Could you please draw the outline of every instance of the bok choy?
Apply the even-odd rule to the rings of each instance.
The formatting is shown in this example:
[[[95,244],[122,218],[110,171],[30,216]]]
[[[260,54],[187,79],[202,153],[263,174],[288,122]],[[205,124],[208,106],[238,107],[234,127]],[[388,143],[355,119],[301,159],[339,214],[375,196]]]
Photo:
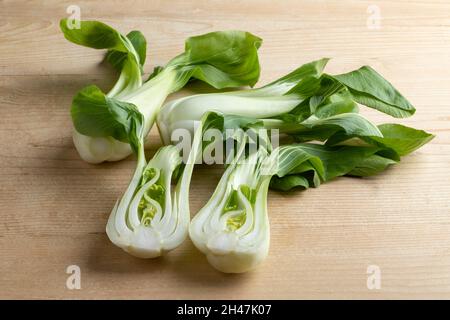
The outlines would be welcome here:
[[[136,167],[128,186],[113,208],[107,223],[106,232],[111,242],[136,257],[145,258],[157,257],[179,246],[189,235],[196,247],[205,254],[211,265],[222,272],[233,273],[247,272],[261,264],[268,255],[270,243],[270,230],[267,200],[270,188],[279,191],[315,187],[341,176],[371,176],[384,170],[432,139],[433,135],[421,130],[391,123],[376,125],[359,114],[359,105],[366,106],[397,118],[414,115],[415,107],[392,85],[368,65],[344,74],[332,75],[325,73],[324,69],[329,59],[325,58],[305,64],[286,75],[262,87],[188,96],[168,103],[160,110],[168,95],[181,89],[192,79],[204,81],[216,89],[256,85],[260,72],[258,53],[262,40],[251,33],[239,31],[220,31],[187,38],[183,52],[172,59],[163,67],[156,67],[147,80],[143,80],[147,45],[145,37],[138,31],[132,31],[125,36],[106,24],[95,21],[80,21],[80,28],[72,28],[64,18],[59,24],[66,39],[76,44],[97,49],[107,49],[106,60],[120,73],[117,81],[106,94],[94,84],[83,88],[74,96],[71,107],[74,144],[82,159],[92,163],[121,160],[132,153],[136,154]],[[207,154],[226,161],[224,172],[210,199],[190,221],[189,192],[194,165],[204,160]],[[144,142],[155,120],[164,144],[149,161],[145,156]],[[181,129],[193,134],[193,141],[189,152],[182,155],[180,147],[171,145],[176,132]],[[288,144],[272,145],[275,131],[291,138]],[[233,146],[225,155],[215,148]],[[217,130],[211,135],[209,129]]]
[[[423,131],[396,125],[381,125],[377,127],[377,135],[359,135],[355,132],[349,135],[344,125],[338,132],[332,125],[321,131],[329,130],[330,142],[325,144],[310,143],[301,143],[282,145],[274,149],[270,145],[266,131],[257,130],[264,126],[264,122],[242,118],[238,122],[235,116],[231,116],[232,121],[226,120],[230,115],[222,115],[224,129],[228,123],[239,124],[245,128],[252,128],[264,137],[256,149],[249,146],[255,143],[254,139],[245,134],[235,136],[238,146],[233,159],[224,172],[212,196],[194,217],[191,222],[189,230],[190,237],[196,247],[205,254],[210,264],[219,271],[230,273],[239,273],[248,271],[259,265],[266,257],[269,251],[270,235],[269,219],[267,209],[268,188],[285,191],[297,188],[317,187],[322,183],[344,175],[355,176],[369,176],[383,171],[390,165],[398,162],[401,156],[407,155],[432,139],[434,136]],[[355,145],[355,141],[348,143],[350,137],[364,142]]]
[[[306,126],[321,122],[327,127],[326,122],[331,125],[330,121],[321,121],[320,119],[336,116],[334,122],[340,122],[344,121],[337,115],[345,113],[355,113],[347,123],[360,123],[365,120],[358,114],[358,103],[370,107],[396,117],[406,117],[412,115],[415,111],[414,107],[385,79],[370,67],[364,67],[348,73],[334,76],[322,72],[329,59],[324,58],[306,64],[281,78],[265,86],[259,88],[219,93],[193,95],[175,100],[168,103],[163,107],[157,117],[157,124],[164,143],[169,145],[173,131],[180,129],[192,130],[205,111],[213,111],[240,116],[263,119],[268,127],[277,126],[281,131],[286,132],[299,129],[298,125],[301,121]],[[314,134],[321,140],[325,140],[324,132],[331,133],[327,130],[315,130]]]
[[[271,169],[275,165],[274,158],[269,155],[270,148],[260,147],[251,154],[246,155],[247,134],[239,137],[236,156],[225,171],[214,193],[204,207],[196,214],[191,223],[189,231],[190,237],[196,247],[206,255],[209,263],[221,272],[244,272],[253,268],[263,261],[268,254],[270,235],[269,222],[267,212],[267,193],[271,176]]]
[[[142,127],[136,124],[136,134],[132,133],[129,141],[135,141],[133,149],[137,152],[137,165],[133,176],[124,194],[117,202],[111,213],[107,224],[106,231],[109,238],[113,243],[127,252],[137,257],[144,258],[151,258],[159,256],[179,246],[187,238],[190,219],[189,200],[189,190],[191,178],[195,162],[201,153],[203,132],[214,124],[214,117],[207,113],[196,130],[190,151],[185,164],[183,164],[179,149],[172,145],[161,147],[150,161],[146,162],[144,153]],[[176,184],[174,189],[171,184],[175,179]],[[139,135],[138,140],[132,137]]]
[[[145,61],[146,47],[145,38],[136,30],[126,36],[99,21],[81,21],[79,29],[67,27],[67,19],[63,19],[60,25],[66,39],[77,44],[98,49],[108,49],[107,60],[121,72],[118,80],[114,87],[105,95],[98,87],[91,85],[81,90],[73,99],[71,111],[74,128],[73,139],[80,156],[87,162],[96,163],[120,160],[130,155],[132,151],[128,144],[127,135],[112,121],[115,104],[128,103],[135,105],[144,118],[143,135],[146,136],[152,126],[159,108],[169,94],[179,90],[192,78],[198,79],[207,83],[217,89],[248,85],[253,86],[259,78],[259,65],[257,50],[261,43],[261,39],[247,32],[239,31],[228,31],[214,32],[189,38],[185,41],[185,51],[172,59],[163,67],[157,68],[147,81],[142,82],[142,66]]]

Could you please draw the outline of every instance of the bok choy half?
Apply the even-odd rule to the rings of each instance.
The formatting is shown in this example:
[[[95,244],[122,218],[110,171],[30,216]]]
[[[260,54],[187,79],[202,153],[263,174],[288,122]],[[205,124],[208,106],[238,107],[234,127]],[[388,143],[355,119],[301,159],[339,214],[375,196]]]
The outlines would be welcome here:
[[[80,28],[68,28],[67,19],[62,19],[60,26],[67,40],[77,44],[97,49],[108,49],[107,59],[116,69],[120,70],[120,76],[113,88],[106,94],[93,84],[83,89],[73,98],[71,113],[74,126],[73,139],[80,156],[87,162],[98,163],[105,161],[116,161],[124,158],[131,154],[131,149],[127,143],[127,135],[118,127],[112,125],[112,121],[115,104],[126,103],[134,104],[144,117],[143,128],[143,135],[146,136],[152,126],[160,107],[168,95],[181,89],[192,78],[202,80],[217,89],[249,85],[253,86],[258,80],[260,71],[257,50],[261,44],[261,39],[247,32],[239,31],[221,31],[188,38],[185,43],[185,51],[172,59],[163,67],[157,67],[147,81],[142,81],[142,68],[145,61],[146,49],[146,41],[140,32],[134,31],[125,36],[109,26],[97,21],[80,21]]]
[[[189,200],[189,187],[194,166],[204,146],[202,139],[205,130],[214,127],[219,117],[212,113],[206,113],[196,130],[186,162],[184,164],[179,150],[175,145],[164,146],[159,149],[150,161],[146,161],[144,151],[144,138],[142,125],[143,117],[136,116],[130,119],[133,129],[130,133],[130,140],[137,155],[137,162],[134,174],[125,192],[117,202],[110,215],[106,229],[109,239],[116,245],[134,256],[142,258],[152,258],[157,257],[179,246],[187,238],[190,219]],[[171,186],[173,181],[177,181],[175,187]]]
[[[254,269],[265,259],[269,251],[270,235],[269,218],[267,208],[268,187],[281,191],[286,191],[296,188],[318,187],[322,183],[344,175],[355,176],[368,176],[376,174],[384,170],[390,165],[398,162],[401,156],[407,155],[432,139],[434,136],[423,131],[393,124],[377,125],[377,134],[372,136],[366,132],[361,136],[356,132],[348,134],[352,129],[352,122],[343,123],[337,130],[334,126],[322,127],[321,132],[328,130],[330,138],[324,144],[309,142],[290,144],[272,148],[266,131],[260,129],[265,127],[263,121],[227,115],[222,115],[224,124],[237,123],[247,130],[254,129],[260,139],[257,148],[250,148],[249,144],[255,144],[255,134],[249,136],[245,134],[235,136],[238,147],[233,159],[227,167],[210,199],[192,219],[189,230],[190,237],[196,247],[205,254],[210,264],[219,271],[230,273],[240,273]],[[312,128],[303,132],[305,137],[314,137]],[[364,143],[354,144],[355,138]]]

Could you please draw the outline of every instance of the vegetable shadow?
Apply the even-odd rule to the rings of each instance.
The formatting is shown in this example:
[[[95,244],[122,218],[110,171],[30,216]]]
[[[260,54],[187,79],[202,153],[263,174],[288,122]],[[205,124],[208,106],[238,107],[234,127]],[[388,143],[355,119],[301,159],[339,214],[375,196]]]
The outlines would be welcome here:
[[[134,257],[112,244],[105,233],[97,233],[94,240],[89,242],[88,259],[85,267],[90,273],[113,274],[122,276],[131,275],[148,275],[172,278],[176,278],[177,283],[181,286],[189,287],[210,288],[226,288],[233,287],[237,285],[242,286],[246,280],[252,278],[251,273],[235,274],[227,274],[219,272],[209,265],[205,256],[195,248],[192,242],[188,239],[178,248],[160,257],[151,259],[142,259]]]
[[[226,289],[232,287],[241,287],[253,277],[251,271],[246,273],[236,274],[229,274],[223,273],[213,268],[208,262],[206,256],[196,249],[191,240],[189,238],[183,246],[184,249],[175,257],[173,263],[177,266],[174,270],[178,280],[187,286],[192,286],[204,288]]]

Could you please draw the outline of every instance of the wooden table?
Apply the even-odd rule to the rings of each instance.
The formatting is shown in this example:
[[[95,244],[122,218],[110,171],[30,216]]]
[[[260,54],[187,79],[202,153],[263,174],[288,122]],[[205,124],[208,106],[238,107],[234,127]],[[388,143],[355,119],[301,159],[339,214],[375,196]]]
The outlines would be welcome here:
[[[0,282],[0,298],[208,298],[276,298],[450,298],[450,3],[446,1],[199,1],[54,1],[1,1],[0,3]],[[315,189],[284,194],[271,191],[269,201],[272,238],[269,257],[260,268],[247,274],[227,275],[215,271],[189,241],[163,258],[148,261],[133,258],[111,244],[105,233],[105,223],[115,201],[127,184],[134,167],[134,159],[100,165],[90,165],[80,160],[71,140],[70,102],[76,91],[92,82],[107,90],[117,77],[102,61],[103,52],[72,45],[62,37],[58,24],[59,19],[68,15],[65,9],[72,4],[80,5],[82,19],[99,19],[125,33],[133,29],[142,30],[149,42],[146,71],[164,63],[181,51],[185,37],[215,30],[237,28],[253,32],[265,40],[260,52],[262,68],[261,85],[276,78],[305,62],[325,56],[333,58],[327,70],[332,73],[348,71],[365,64],[374,66],[417,106],[416,116],[398,122],[427,130],[438,135],[432,142],[379,176],[366,179],[341,178]],[[208,198],[223,171],[219,168],[199,167],[195,172],[192,187],[191,207],[194,214]],[[67,267],[75,264],[81,269],[81,290],[70,290],[66,287]],[[380,269],[381,289],[367,287],[370,265]],[[364,114],[377,123],[393,120],[377,112],[364,110]],[[161,144],[154,131],[149,155]]]

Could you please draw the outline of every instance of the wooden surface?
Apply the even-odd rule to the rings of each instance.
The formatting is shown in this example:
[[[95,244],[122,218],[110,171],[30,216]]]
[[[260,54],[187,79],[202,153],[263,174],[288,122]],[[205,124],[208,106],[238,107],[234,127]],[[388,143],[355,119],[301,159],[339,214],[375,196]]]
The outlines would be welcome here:
[[[450,298],[450,1],[445,1],[193,1],[22,1],[0,1],[0,298],[244,298]],[[105,223],[115,201],[127,184],[134,167],[133,157],[121,162],[101,165],[90,165],[81,161],[72,145],[69,109],[72,96],[83,86],[94,83],[107,90],[113,82],[116,75],[101,62],[103,52],[76,46],[66,41],[59,30],[58,22],[70,4],[80,5],[82,19],[98,19],[111,24],[124,33],[134,29],[142,30],[149,42],[147,73],[156,65],[162,64],[181,51],[185,37],[215,30],[237,28],[253,32],[265,40],[260,52],[262,68],[261,84],[273,80],[305,62],[325,56],[333,58],[327,70],[332,73],[344,72],[368,63],[379,71],[413,102],[417,109],[415,117],[398,121],[433,132],[438,136],[429,144],[379,176],[367,179],[342,178],[312,190],[285,194],[270,192],[269,203],[272,238],[269,258],[256,271],[240,275],[224,275],[211,268],[189,240],[165,257],[154,260],[141,260],[131,257],[110,243],[105,233]],[[220,176],[221,168],[199,167],[195,171],[192,187],[191,208],[194,213],[207,200]],[[66,289],[66,267],[77,264],[81,269],[81,290]],[[371,265],[379,266],[381,273],[381,290],[369,290],[367,286],[367,268]],[[378,29],[367,28],[373,4],[377,5],[382,18]],[[373,111],[363,112],[377,123],[392,120]],[[160,143],[154,131],[150,155]]]

